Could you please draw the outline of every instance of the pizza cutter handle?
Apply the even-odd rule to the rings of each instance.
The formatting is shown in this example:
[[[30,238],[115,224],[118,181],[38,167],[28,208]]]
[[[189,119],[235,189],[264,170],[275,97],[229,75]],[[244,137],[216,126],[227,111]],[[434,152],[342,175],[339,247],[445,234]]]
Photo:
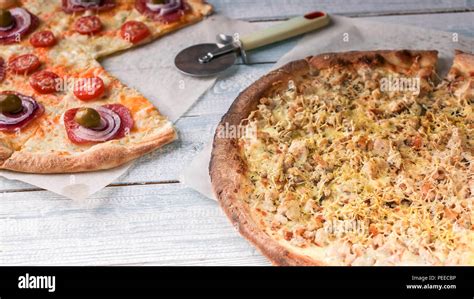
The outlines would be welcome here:
[[[325,26],[329,23],[329,17],[325,12],[315,11],[302,16],[296,17],[274,26],[264,29],[243,37],[240,39],[243,49],[247,51],[271,44],[277,42],[300,35]]]

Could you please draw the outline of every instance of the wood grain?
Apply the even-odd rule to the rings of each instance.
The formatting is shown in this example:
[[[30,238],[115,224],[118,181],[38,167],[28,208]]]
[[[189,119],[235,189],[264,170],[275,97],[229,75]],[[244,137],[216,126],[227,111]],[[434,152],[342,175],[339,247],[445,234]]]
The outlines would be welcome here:
[[[216,202],[199,196],[192,191],[178,184],[152,186],[131,186],[116,188],[108,188],[94,197],[84,201],[70,201],[44,191],[25,194],[11,193],[1,195],[2,207],[0,211],[0,265],[125,265],[132,264],[163,265],[190,264],[253,264],[265,265],[269,263],[243,240],[229,223]]]

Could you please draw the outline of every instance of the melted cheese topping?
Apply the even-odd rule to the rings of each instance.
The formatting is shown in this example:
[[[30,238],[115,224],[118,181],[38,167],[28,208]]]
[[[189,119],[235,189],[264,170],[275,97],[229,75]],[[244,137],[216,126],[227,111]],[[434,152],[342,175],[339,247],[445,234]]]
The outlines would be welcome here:
[[[474,196],[474,126],[472,90],[456,94],[452,91],[452,83],[446,82],[433,90],[428,81],[422,82],[421,93],[406,91],[382,91],[380,83],[383,78],[399,76],[382,70],[361,69],[357,71],[339,70],[322,70],[318,75],[307,75],[289,82],[288,88],[261,99],[258,107],[242,124],[256,131],[256,135],[239,139],[241,151],[248,167],[248,176],[253,187],[248,202],[254,218],[268,234],[286,247],[330,264],[355,265],[418,264],[474,264],[474,216],[473,212]]]

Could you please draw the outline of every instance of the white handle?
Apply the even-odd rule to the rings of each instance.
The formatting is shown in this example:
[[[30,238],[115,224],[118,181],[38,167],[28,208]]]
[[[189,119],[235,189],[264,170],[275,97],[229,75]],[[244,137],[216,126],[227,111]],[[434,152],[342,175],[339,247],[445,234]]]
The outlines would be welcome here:
[[[316,11],[305,15],[293,18],[282,23],[253,33],[240,39],[244,50],[251,50],[293,37],[297,36],[322,27],[329,23],[329,18],[327,14],[323,12]]]

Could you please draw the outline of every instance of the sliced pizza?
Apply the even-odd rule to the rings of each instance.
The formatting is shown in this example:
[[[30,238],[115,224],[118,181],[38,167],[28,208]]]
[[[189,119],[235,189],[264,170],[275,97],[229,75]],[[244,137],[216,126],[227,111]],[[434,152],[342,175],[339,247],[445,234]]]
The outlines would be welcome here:
[[[127,49],[140,44],[146,43],[185,26],[195,23],[212,12],[212,7],[202,0],[136,0],[131,1],[99,0],[92,1],[88,0],[23,0],[23,6],[41,19],[45,20],[51,31],[63,35],[68,39],[85,48],[86,52],[90,53],[94,58],[98,58]]]
[[[2,123],[12,123],[0,129],[0,135],[8,145],[3,147],[3,152],[9,153],[0,168],[22,172],[45,173],[55,173],[89,171],[115,167],[140,156],[174,140],[176,135],[172,125],[151,103],[135,90],[125,86],[109,74],[91,57],[75,48],[75,58],[71,60],[70,42],[61,42],[44,56],[39,49],[24,48],[24,53],[18,53],[14,55],[4,81],[0,86],[2,94],[13,93],[18,95],[22,104],[22,111],[18,105],[18,100],[9,95],[1,99],[1,105],[9,111],[3,111],[3,116],[7,117]]]

